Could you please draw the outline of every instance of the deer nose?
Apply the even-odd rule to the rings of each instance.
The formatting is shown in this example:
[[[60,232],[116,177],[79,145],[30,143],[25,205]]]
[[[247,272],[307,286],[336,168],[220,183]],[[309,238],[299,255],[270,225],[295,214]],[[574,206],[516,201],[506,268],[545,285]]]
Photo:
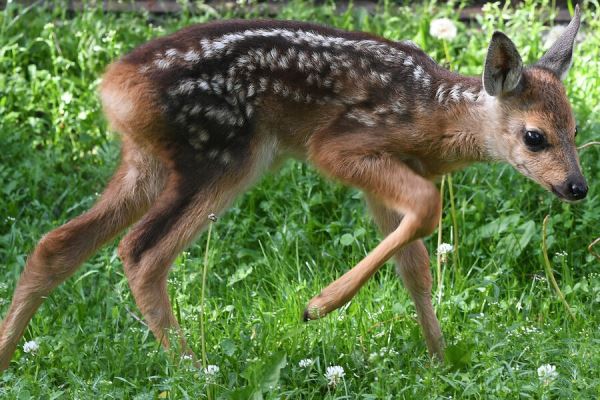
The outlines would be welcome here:
[[[574,200],[579,200],[585,198],[587,194],[588,190],[588,188],[585,182],[572,182],[568,184],[568,187],[571,195]]]

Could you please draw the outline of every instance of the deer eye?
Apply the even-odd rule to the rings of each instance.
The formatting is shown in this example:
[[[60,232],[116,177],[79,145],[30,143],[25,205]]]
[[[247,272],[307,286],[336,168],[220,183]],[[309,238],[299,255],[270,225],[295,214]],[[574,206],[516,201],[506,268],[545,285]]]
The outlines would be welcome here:
[[[535,151],[539,151],[546,147],[546,140],[544,136],[541,132],[534,130],[526,130],[524,137],[524,141],[527,146],[530,150]]]

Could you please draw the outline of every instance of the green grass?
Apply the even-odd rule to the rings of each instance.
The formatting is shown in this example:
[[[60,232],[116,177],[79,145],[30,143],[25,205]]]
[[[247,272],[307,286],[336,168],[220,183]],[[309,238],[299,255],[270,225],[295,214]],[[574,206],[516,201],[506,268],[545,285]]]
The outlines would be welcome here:
[[[581,162],[591,190],[585,203],[565,205],[505,165],[477,165],[453,176],[461,250],[444,265],[442,297],[434,303],[452,356],[446,366],[430,363],[412,304],[388,263],[348,306],[320,321],[303,324],[299,316],[307,301],[375,246],[379,237],[366,213],[360,192],[324,180],[309,167],[292,161],[242,197],[213,227],[205,301],[206,343],[209,363],[221,367],[216,379],[209,381],[186,361],[175,361],[162,351],[143,323],[131,296],[113,243],[102,250],[48,298],[28,327],[24,340],[36,340],[40,347],[34,355],[18,350],[9,369],[0,376],[0,398],[177,398],[247,398],[264,390],[265,398],[333,399],[412,398],[418,399],[565,398],[590,399],[600,397],[600,263],[585,249],[600,233],[600,191],[595,179],[600,171],[600,147],[582,149]],[[139,44],[192,23],[221,18],[261,16],[241,11],[190,13],[160,18],[144,14],[105,14],[93,8],[73,15],[61,9],[9,7],[0,14],[0,307],[3,316],[27,255],[42,235],[90,207],[118,162],[119,144],[101,116],[96,91],[102,71],[108,63]],[[528,63],[542,54],[542,34],[554,12],[548,2],[527,1],[517,10],[488,5],[483,16],[470,26],[458,22],[459,36],[448,45],[453,65],[465,74],[480,74],[490,32],[500,28],[512,37]],[[372,31],[393,39],[413,39],[437,60],[445,60],[443,44],[427,34],[430,19],[457,15],[452,5],[428,4],[409,9],[383,3],[375,16],[357,9],[338,14],[332,5],[315,6],[297,1],[284,6],[277,17],[317,21],[349,29]],[[600,128],[600,15],[584,10],[584,41],[577,47],[574,66],[565,83],[579,122],[579,144],[597,139]],[[170,294],[188,339],[198,356],[201,348],[199,318],[202,271],[207,234],[177,259],[170,276]],[[541,245],[542,220],[550,214],[547,243],[556,278],[577,317],[573,322],[545,278]],[[330,365],[342,365],[347,375],[337,387],[329,387],[323,373]],[[555,364],[559,378],[546,386],[537,376],[538,366]],[[451,215],[445,208],[443,240],[450,243]],[[300,368],[297,363],[306,357],[315,360],[310,370]],[[434,272],[436,238],[428,238]]]

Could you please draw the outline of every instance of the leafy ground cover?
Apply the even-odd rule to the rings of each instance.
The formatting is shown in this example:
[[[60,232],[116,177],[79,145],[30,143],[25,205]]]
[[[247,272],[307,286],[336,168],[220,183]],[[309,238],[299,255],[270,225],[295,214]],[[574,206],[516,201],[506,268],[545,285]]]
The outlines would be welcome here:
[[[306,301],[366,254],[380,238],[366,213],[360,192],[323,180],[308,166],[292,161],[238,200],[233,208],[212,226],[205,307],[207,363],[214,365],[207,374],[192,367],[190,360],[175,360],[162,351],[142,321],[131,296],[113,243],[102,250],[48,298],[29,326],[23,340],[38,343],[37,352],[18,350],[9,370],[0,376],[1,398],[251,398],[474,398],[595,398],[600,396],[600,285],[599,262],[586,248],[599,234],[600,192],[595,180],[600,170],[600,148],[591,146],[580,151],[583,170],[591,185],[587,200],[578,205],[565,205],[505,165],[477,165],[453,176],[455,214],[458,232],[451,232],[452,220],[449,206],[444,213],[442,239],[459,246],[442,267],[441,286],[434,287],[435,304],[450,350],[445,366],[429,361],[410,300],[388,264],[347,307],[320,321],[304,324],[299,319]],[[219,12],[207,7],[196,13],[159,17],[141,13],[106,14],[94,7],[73,15],[64,8],[24,7],[10,4],[0,14],[0,306],[3,316],[27,254],[44,233],[89,208],[118,162],[119,144],[101,116],[96,91],[102,71],[108,63],[139,44],[187,25],[218,18],[259,17],[261,12],[235,8]],[[471,26],[456,21],[458,36],[446,45],[428,34],[433,18],[456,18],[455,4],[427,4],[408,7],[382,3],[374,16],[353,7],[340,14],[332,4],[318,5],[292,0],[278,11],[278,18],[316,21],[352,30],[370,31],[394,39],[412,39],[437,60],[450,59],[454,68],[466,74],[480,74],[490,32],[499,28],[513,38],[526,61],[532,62],[543,53],[545,33],[555,12],[549,2],[526,1],[516,9],[490,4]],[[579,144],[598,139],[600,130],[600,17],[589,9],[584,10],[583,33],[566,86],[579,121]],[[196,354],[201,353],[200,296],[207,234],[175,261],[170,278],[170,292],[176,313]],[[543,275],[542,220],[550,214],[547,236],[548,252],[556,277],[576,317],[573,321]],[[330,382],[332,365],[343,367],[344,374],[334,387]],[[433,236],[426,242],[434,255],[437,242]],[[451,204],[447,190],[444,204]]]

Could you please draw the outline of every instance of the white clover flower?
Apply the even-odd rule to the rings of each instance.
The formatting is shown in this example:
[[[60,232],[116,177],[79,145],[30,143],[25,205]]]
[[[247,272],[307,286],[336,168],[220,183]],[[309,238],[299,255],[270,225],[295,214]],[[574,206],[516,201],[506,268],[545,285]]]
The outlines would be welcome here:
[[[339,382],[345,375],[345,373],[343,367],[339,366],[331,366],[326,369],[325,377],[328,381],[329,386],[331,386],[335,387]]]
[[[312,366],[314,361],[311,359],[303,359],[299,361],[299,367],[302,368],[308,368]]]
[[[452,252],[454,248],[451,244],[445,243],[441,243],[443,244],[440,244],[437,250],[437,253],[440,257],[440,264],[442,264],[446,263],[448,258],[448,254]]]
[[[217,365],[208,365],[203,371],[206,376],[208,379],[216,377],[219,373],[220,369]]]
[[[391,356],[397,356],[399,353],[395,350],[391,348],[389,349],[386,347],[382,347],[379,353],[380,357]]]
[[[443,243],[438,247],[437,252],[438,254],[443,255],[450,253],[454,250],[454,249],[453,245],[447,243]]]
[[[445,40],[451,40],[455,38],[457,34],[457,30],[456,26],[453,21],[447,18],[439,18],[431,21],[430,26],[430,35],[438,39]]]
[[[61,101],[66,104],[70,104],[73,98],[73,95],[69,92],[64,92],[61,97]]]
[[[39,347],[39,344],[34,340],[33,340],[25,343],[24,343],[23,347],[23,351],[26,353],[32,353],[32,354],[38,351]]]
[[[540,380],[544,385],[549,385],[558,378],[558,373],[555,366],[550,364],[544,364],[537,369],[537,373]]]

